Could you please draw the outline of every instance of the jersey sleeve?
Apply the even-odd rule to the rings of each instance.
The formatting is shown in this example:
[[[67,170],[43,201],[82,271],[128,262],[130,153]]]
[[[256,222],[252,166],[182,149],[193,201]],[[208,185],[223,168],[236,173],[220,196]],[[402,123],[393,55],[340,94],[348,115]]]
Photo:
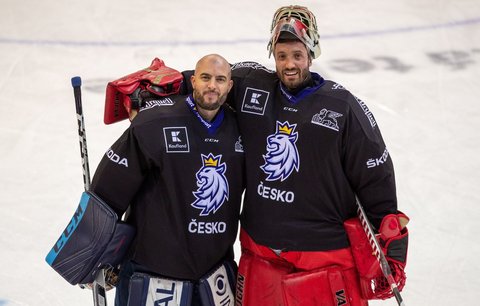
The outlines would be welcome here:
[[[396,213],[397,209],[395,178],[393,164],[391,157],[383,139],[377,123],[373,115],[363,101],[353,96],[349,96],[350,101],[351,111],[348,117],[347,126],[344,141],[344,170],[352,187],[357,195],[369,218],[373,225],[378,228],[381,221],[384,216],[390,213]]]
[[[92,191],[105,201],[120,217],[126,210],[140,188],[149,168],[147,159],[135,136],[134,128],[130,127],[107,151],[101,160],[95,172],[90,190]]]

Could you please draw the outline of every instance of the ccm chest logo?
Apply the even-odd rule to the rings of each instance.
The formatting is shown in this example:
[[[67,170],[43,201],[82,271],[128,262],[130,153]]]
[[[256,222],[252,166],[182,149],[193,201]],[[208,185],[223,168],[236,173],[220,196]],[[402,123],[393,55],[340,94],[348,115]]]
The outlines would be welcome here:
[[[249,113],[258,115],[262,115],[264,114],[267,102],[268,102],[269,92],[258,89],[247,87],[245,91],[244,98],[242,104],[241,111],[245,113]]]
[[[166,148],[166,153],[186,153],[190,152],[188,137],[187,128],[185,127],[165,127],[163,129]]]

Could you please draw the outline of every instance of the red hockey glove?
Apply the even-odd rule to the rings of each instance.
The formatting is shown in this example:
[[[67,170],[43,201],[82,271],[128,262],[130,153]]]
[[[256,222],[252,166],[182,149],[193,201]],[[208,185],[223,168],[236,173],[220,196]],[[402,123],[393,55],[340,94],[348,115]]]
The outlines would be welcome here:
[[[386,258],[389,263],[394,278],[397,284],[399,291],[405,286],[406,276],[404,270],[407,262],[408,240],[408,228],[407,230],[406,225],[410,219],[404,214],[398,211],[398,214],[390,214],[384,217],[379,228],[379,233],[377,238],[379,241]]]
[[[139,98],[143,98],[139,95],[141,92],[150,93],[156,96],[165,96],[178,93],[184,76],[178,71],[166,66],[162,60],[155,58],[149,67],[128,75],[117,80],[108,83],[106,93],[104,120],[105,124],[110,124],[128,118],[132,119],[133,115],[132,113],[137,111],[140,107]]]
[[[344,225],[350,241],[352,252],[360,278],[360,284],[363,297],[368,300],[377,299],[386,299],[393,296],[391,289],[381,270],[379,262],[375,256],[372,247],[366,234],[358,218],[353,218],[345,221]],[[408,244],[408,229],[405,227],[408,222],[408,218],[403,213],[386,215],[381,223],[380,229],[377,237],[391,269],[398,288],[400,291],[404,288],[406,278],[404,270],[406,263]]]

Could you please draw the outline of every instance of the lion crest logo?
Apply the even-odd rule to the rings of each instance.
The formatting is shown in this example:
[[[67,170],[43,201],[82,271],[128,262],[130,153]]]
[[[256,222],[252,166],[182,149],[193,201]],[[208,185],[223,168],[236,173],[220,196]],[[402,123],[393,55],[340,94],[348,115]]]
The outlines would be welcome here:
[[[221,162],[222,155],[214,156],[211,152],[208,156],[201,154],[202,161],[203,165],[196,174],[198,190],[193,192],[194,197],[197,199],[191,204],[194,208],[201,209],[200,216],[208,216],[211,212],[215,213],[223,204],[228,199],[229,191],[228,181],[224,175],[227,169],[227,165]]]
[[[266,155],[263,155],[265,161],[264,165],[260,167],[268,176],[265,180],[270,181],[279,180],[284,181],[295,169],[298,173],[300,163],[298,151],[296,146],[296,142],[299,134],[295,132],[296,124],[289,124],[288,121],[282,123],[278,121],[276,123],[276,132],[273,134],[267,137]]]

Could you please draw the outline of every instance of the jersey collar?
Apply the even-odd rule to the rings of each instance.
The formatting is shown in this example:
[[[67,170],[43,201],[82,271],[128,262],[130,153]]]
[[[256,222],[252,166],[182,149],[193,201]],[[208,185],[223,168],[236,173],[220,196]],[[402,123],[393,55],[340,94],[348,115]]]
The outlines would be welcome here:
[[[310,86],[306,87],[295,94],[290,93],[288,89],[280,82],[280,89],[282,94],[290,103],[297,104],[300,100],[314,92],[322,86],[325,82],[323,78],[318,74],[314,72],[311,72],[311,74],[312,80],[314,85],[310,87]]]
[[[189,108],[192,112],[197,118],[207,129],[209,134],[214,134],[219,127],[223,121],[224,117],[225,116],[223,107],[221,107],[212,122],[209,122],[202,117],[197,110],[192,95],[189,95],[186,99],[186,103]]]

